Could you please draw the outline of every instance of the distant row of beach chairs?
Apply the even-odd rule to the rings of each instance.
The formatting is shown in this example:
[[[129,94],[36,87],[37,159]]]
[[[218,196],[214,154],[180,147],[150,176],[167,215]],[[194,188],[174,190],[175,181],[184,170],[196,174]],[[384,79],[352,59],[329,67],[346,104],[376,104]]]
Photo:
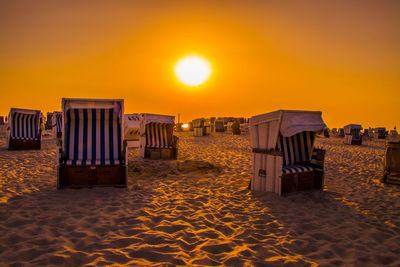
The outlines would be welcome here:
[[[151,114],[124,114],[124,101],[120,99],[85,99],[63,98],[60,112],[53,112],[47,127],[53,129],[53,135],[58,138],[57,147],[58,156],[57,175],[57,188],[91,186],[114,186],[125,187],[127,183],[127,157],[128,147],[138,147],[140,156],[144,158],[157,159],[177,159],[178,139],[174,134],[175,116]],[[324,186],[324,166],[325,150],[314,146],[316,136],[328,128],[322,118],[322,113],[318,111],[279,110],[274,112],[254,116],[243,122],[250,131],[250,138],[253,155],[253,174],[249,188],[255,191],[273,192],[282,195],[297,191],[317,189],[321,190]],[[34,110],[11,108],[8,119],[7,136],[7,149],[40,149],[41,145],[43,117],[39,110]],[[400,174],[398,161],[400,149],[400,144],[388,142],[386,150],[384,178],[388,181],[395,182],[399,180]],[[352,124],[344,127],[346,143],[355,144],[362,126]],[[193,129],[202,128],[198,131],[194,130],[194,136],[203,136],[205,121],[193,120]]]

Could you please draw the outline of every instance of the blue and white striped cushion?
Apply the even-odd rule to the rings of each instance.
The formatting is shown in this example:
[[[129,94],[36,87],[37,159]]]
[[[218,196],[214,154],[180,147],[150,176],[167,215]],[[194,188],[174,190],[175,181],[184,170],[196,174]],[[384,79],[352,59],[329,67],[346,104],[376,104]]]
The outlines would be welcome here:
[[[13,137],[14,139],[21,140],[38,140],[38,138],[23,137]]]
[[[309,166],[301,165],[293,165],[291,166],[284,166],[282,170],[283,174],[292,173],[303,172],[310,171],[314,170],[314,168]]]
[[[120,163],[122,147],[121,140],[121,120],[118,118],[113,109],[71,109],[66,112],[65,125],[66,123],[64,139],[65,138],[64,148],[65,154],[65,163],[69,165],[112,165]]]
[[[283,137],[280,133],[277,144],[277,149],[283,153],[283,166],[288,166],[293,165],[300,162],[306,162],[311,160],[313,145],[315,137],[315,133],[313,132],[305,131],[290,137]]]
[[[116,165],[120,164],[120,160],[103,160],[105,161],[97,160],[89,160],[91,161],[85,160],[67,160],[66,163],[66,165]]]
[[[150,123],[146,125],[146,147],[157,148],[168,148],[172,147],[171,142],[168,138],[168,128],[169,124],[161,123]]]
[[[38,140],[39,138],[39,125],[38,120],[39,114],[27,114],[15,112],[12,112],[10,120],[11,124],[11,138],[15,139],[28,140]]]

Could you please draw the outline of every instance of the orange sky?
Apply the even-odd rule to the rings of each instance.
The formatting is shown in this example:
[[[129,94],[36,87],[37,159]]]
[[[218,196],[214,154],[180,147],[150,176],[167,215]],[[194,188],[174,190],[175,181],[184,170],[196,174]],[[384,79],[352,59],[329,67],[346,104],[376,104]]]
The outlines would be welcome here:
[[[44,113],[60,109],[61,97],[124,98],[126,113],[147,112],[176,115],[180,113],[183,121],[204,116],[241,116],[246,117],[279,109],[322,110],[324,119],[329,127],[338,127],[350,123],[359,123],[365,126],[383,126],[389,128],[400,123],[400,1],[300,1],[215,1],[167,1],[124,1],[26,1],[2,0],[0,6],[0,114],[7,114],[10,107],[41,109]],[[193,52],[210,60],[214,72],[208,82],[196,88],[187,87],[179,83],[173,73],[174,63],[180,58]]]

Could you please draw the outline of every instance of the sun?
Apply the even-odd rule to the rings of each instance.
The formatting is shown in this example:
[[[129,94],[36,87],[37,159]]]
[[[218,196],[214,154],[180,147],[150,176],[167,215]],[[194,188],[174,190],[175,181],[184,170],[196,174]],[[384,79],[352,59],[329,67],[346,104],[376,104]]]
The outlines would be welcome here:
[[[211,67],[208,61],[203,58],[199,56],[194,55],[190,55],[183,58],[178,61],[175,65],[174,70],[175,74],[179,81],[188,86],[194,87],[202,84],[207,81],[212,71]]]

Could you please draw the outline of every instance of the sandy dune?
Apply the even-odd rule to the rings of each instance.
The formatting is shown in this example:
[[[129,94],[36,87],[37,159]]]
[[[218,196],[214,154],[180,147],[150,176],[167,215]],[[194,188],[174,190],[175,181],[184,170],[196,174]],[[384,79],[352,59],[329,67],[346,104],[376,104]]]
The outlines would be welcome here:
[[[56,190],[56,149],[54,140],[44,139],[42,151],[6,151],[4,136],[0,141],[0,265],[105,265],[114,264],[147,265],[229,265],[280,266],[284,264],[296,266],[323,265],[400,265],[400,187],[385,185],[380,182],[384,149],[384,141],[371,141],[360,147],[342,144],[342,139],[317,139],[317,145],[327,149],[325,191],[307,192],[280,197],[270,193],[256,193],[246,190],[250,179],[251,157],[248,136],[234,136],[226,134],[197,138],[181,133],[178,161],[159,161],[143,160],[137,157],[137,151],[131,150],[129,157],[129,187],[125,189],[108,188]]]

